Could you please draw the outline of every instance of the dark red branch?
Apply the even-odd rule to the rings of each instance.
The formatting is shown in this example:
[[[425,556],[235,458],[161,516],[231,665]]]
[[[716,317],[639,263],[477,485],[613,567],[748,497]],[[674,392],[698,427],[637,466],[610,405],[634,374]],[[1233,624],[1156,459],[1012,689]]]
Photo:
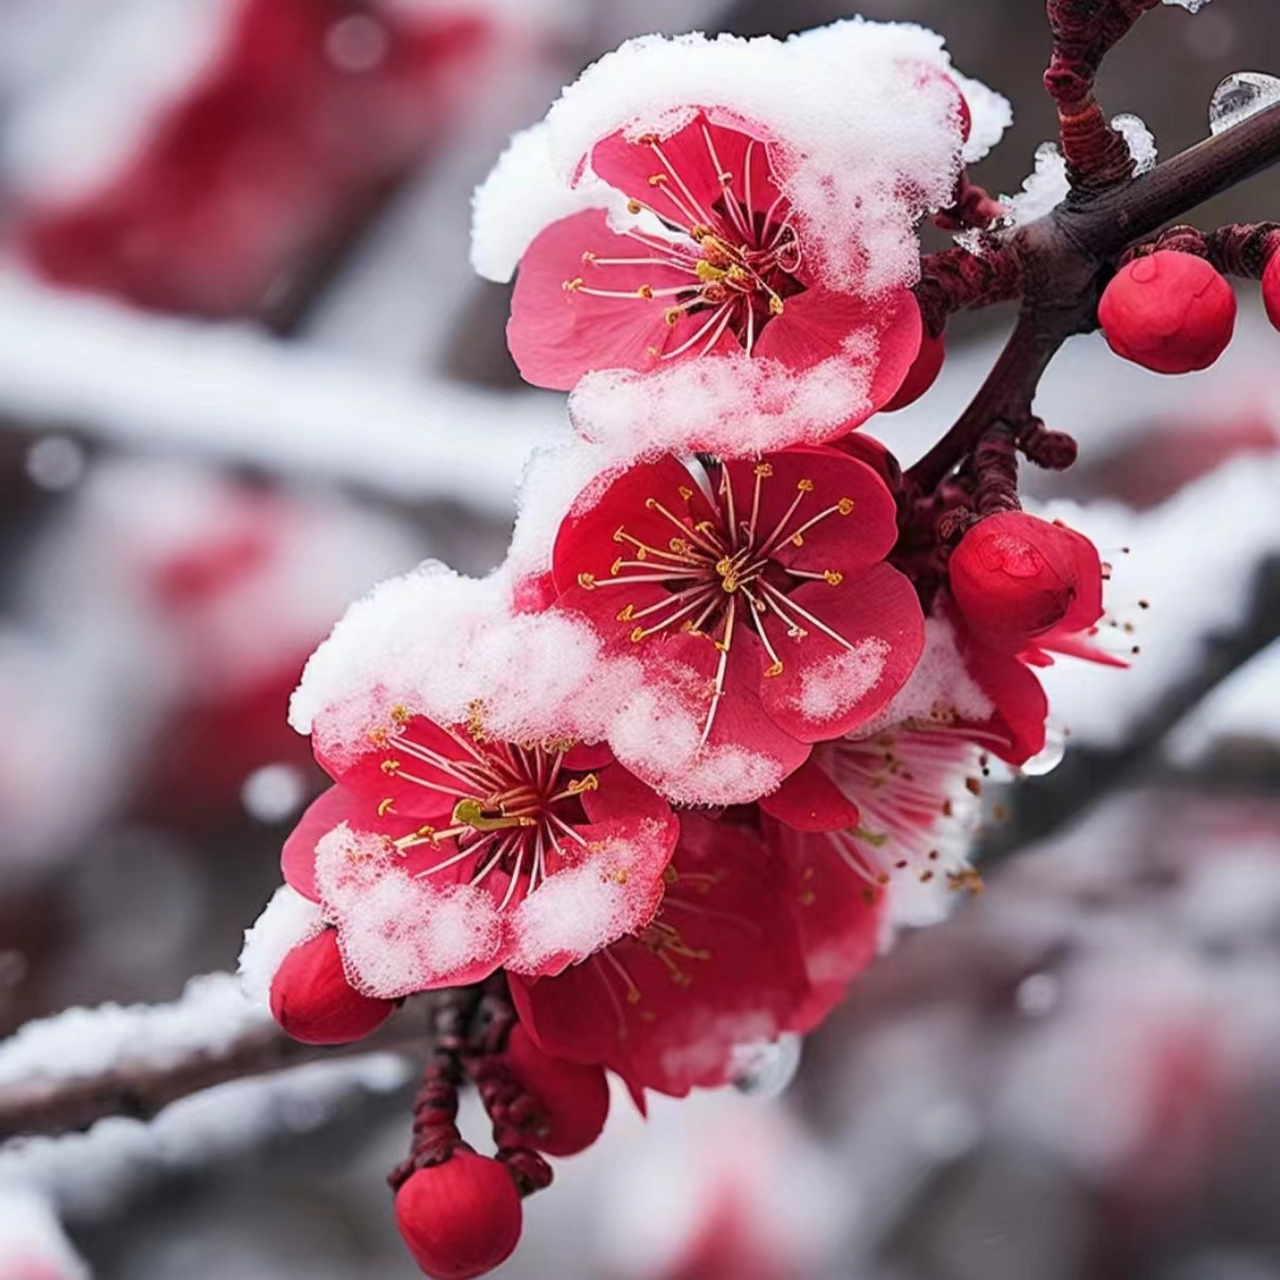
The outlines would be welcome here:
[[[993,240],[990,252],[976,254],[957,246],[922,258],[922,277],[915,290],[926,326],[933,336],[941,335],[951,314],[962,310],[978,308],[1021,297],[1023,285],[1022,263],[1014,247]]]
[[[1190,226],[1176,226],[1128,250],[1122,257],[1122,262],[1162,251],[1189,253],[1207,260],[1224,274],[1253,279],[1261,278],[1271,257],[1280,249],[1280,222],[1263,222],[1252,224],[1230,224],[1209,232]]]

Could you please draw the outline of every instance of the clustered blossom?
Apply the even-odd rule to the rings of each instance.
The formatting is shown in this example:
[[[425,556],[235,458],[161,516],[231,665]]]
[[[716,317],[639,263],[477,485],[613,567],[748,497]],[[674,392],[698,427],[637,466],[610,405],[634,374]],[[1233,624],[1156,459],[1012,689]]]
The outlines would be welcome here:
[[[926,923],[977,881],[965,858],[990,757],[1021,765],[1044,746],[1046,703],[1033,670],[1057,653],[1096,657],[1104,569],[1092,544],[1072,530],[1011,509],[979,518],[981,476],[957,475],[937,501],[913,493],[889,450],[856,429],[894,397],[918,357],[932,378],[942,342],[925,340],[914,295],[919,218],[952,202],[964,160],[999,132],[999,103],[953,71],[936,38],[915,28],[849,22],[787,42],[692,38],[635,41],[587,72],[535,131],[519,139],[477,201],[477,260],[517,267],[509,343],[530,382],[575,391],[570,412],[586,440],[531,468],[512,559],[482,583],[431,566],[383,586],[354,607],[310,662],[291,712],[333,783],[309,808],[283,850],[296,946],[273,966],[272,1009],[291,1034],[322,1044],[360,1038],[414,993],[467,986],[482,1004],[444,1028],[416,1110],[414,1152],[394,1179],[401,1232],[427,1275],[476,1275],[503,1260],[520,1235],[519,1197],[550,1180],[543,1156],[581,1150],[605,1123],[604,1071],[618,1075],[636,1100],[731,1082],[747,1052],[818,1025],[900,925]],[[495,1127],[496,1159],[476,1155],[453,1126],[458,1083],[474,1080]]]

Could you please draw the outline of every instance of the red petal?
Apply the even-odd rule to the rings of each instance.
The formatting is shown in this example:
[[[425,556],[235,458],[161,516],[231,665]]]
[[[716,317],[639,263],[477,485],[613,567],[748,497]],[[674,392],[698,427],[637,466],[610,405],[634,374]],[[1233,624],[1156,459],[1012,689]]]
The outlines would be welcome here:
[[[785,299],[783,312],[764,327],[753,354],[776,359],[791,369],[803,370],[836,356],[870,367],[867,408],[831,434],[838,435],[859,425],[892,398],[907,376],[919,350],[923,331],[917,302],[910,290],[899,290],[883,298],[869,299],[816,286]],[[846,341],[855,334],[861,343],[871,337],[870,352],[854,355],[846,351]]]
[[[1020,765],[1044,749],[1046,737],[1045,724],[1048,712],[1047,698],[1037,678],[1018,658],[971,639],[962,642],[964,662],[970,675],[995,706],[995,714],[990,728],[1007,740],[1008,745],[993,747],[994,753],[1012,765]],[[956,634],[964,636],[959,627]]]
[[[281,855],[281,863],[284,879],[293,889],[314,902],[319,900],[315,879],[315,847],[317,842],[346,819],[356,806],[356,798],[344,788],[335,786],[328,789],[309,805],[284,843]]]
[[[628,1082],[634,1093],[643,1087],[680,1097],[696,1086],[716,1086],[730,1079],[732,1052],[740,1036],[758,1040],[779,1034],[808,993],[795,927],[785,907],[785,872],[757,837],[745,830],[688,813],[681,818],[682,840],[672,863],[674,877],[656,922],[639,938],[622,940],[597,957],[556,977],[530,982],[514,977],[511,988],[521,1020],[544,1050],[571,1061],[607,1065]]]
[[[794,1013],[790,1029],[804,1034],[816,1027],[845,996],[849,982],[869,965],[877,953],[882,896],[848,861],[832,835],[805,834],[770,824],[766,832],[776,856],[787,865],[791,878],[791,901],[811,988],[808,998]]]
[[[726,189],[720,174],[731,174],[730,192],[760,215],[771,209],[779,193],[772,175],[765,144],[737,122],[711,123],[701,111],[691,122],[657,144],[658,150],[646,143],[628,141],[620,131],[599,142],[591,154],[591,167],[600,178],[627,196],[639,200],[684,229],[698,221],[739,242],[738,224],[720,204]],[[665,179],[656,185],[649,181],[654,175]],[[750,154],[749,190],[747,167],[748,150]]]
[[[760,799],[760,809],[796,831],[813,833],[833,831],[856,827],[859,820],[859,810],[831,780],[812,755],[800,768],[786,779],[777,791]]]
[[[903,685],[921,656],[924,640],[924,621],[918,598],[908,578],[883,562],[858,579],[846,579],[836,586],[816,582],[799,587],[787,597],[791,614],[809,633],[801,639],[790,638],[776,616],[766,617],[765,626],[784,667],[780,675],[762,681],[762,700],[767,713],[784,730],[806,741],[829,739],[851,732],[877,713]],[[855,647],[847,649],[797,613],[802,609]]]
[[[602,210],[588,210],[557,221],[541,232],[527,249],[518,272],[507,331],[509,347],[523,378],[537,386],[568,391],[590,370],[616,368],[643,370],[653,367],[657,354],[673,348],[700,327],[687,317],[673,328],[664,319],[673,302],[672,296],[642,297],[636,291],[643,285],[655,290],[683,286],[697,287],[697,278],[657,260],[646,266],[606,266],[584,262],[584,253],[623,258],[650,256],[643,244],[612,231]],[[600,297],[565,288],[565,283],[581,277],[592,287],[634,294],[623,298]]]
[[[617,559],[640,560],[639,549],[621,535],[625,535],[658,550],[668,550],[671,539],[682,537],[681,525],[691,526],[715,518],[715,512],[687,468],[669,455],[655,462],[639,464],[628,469],[592,501],[580,496],[559,529],[553,556],[553,570],[558,591],[565,592],[576,586],[584,572],[601,581],[611,576],[611,568]],[[618,611],[627,603],[624,588],[608,588],[603,593],[617,599]],[[649,504],[658,504],[677,519],[673,520]],[[641,570],[629,569],[626,575],[639,574]]]
[[[799,447],[763,456],[759,463],[730,460],[723,464],[730,479],[737,520],[745,522],[751,519],[758,469],[766,466],[772,473],[759,479],[760,501],[755,523],[767,538],[780,528],[782,533],[771,539],[774,560],[808,572],[838,571],[848,577],[861,575],[886,556],[898,540],[897,509],[893,495],[873,469],[836,448]],[[800,534],[800,546],[791,539],[805,524],[846,500],[853,504],[848,516],[833,511]]]

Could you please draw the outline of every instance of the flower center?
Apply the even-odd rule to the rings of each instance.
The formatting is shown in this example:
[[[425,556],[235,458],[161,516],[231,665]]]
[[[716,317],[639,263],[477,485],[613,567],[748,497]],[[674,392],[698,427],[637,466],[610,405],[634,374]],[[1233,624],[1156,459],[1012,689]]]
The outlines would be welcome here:
[[[471,860],[470,884],[480,884],[496,871],[511,878],[500,906],[507,907],[522,884],[527,894],[562,865],[577,861],[593,847],[576,829],[587,821],[580,796],[599,787],[597,774],[565,768],[565,754],[571,744],[523,744],[489,742],[477,733],[455,728],[445,730],[460,750],[449,756],[412,738],[410,726],[402,721],[387,741],[390,752],[381,769],[391,777],[455,798],[449,822],[443,829],[425,825],[392,843],[401,855],[424,845],[437,847],[447,840],[456,841],[456,851],[418,875],[429,877]],[[413,771],[415,761],[428,766],[435,777],[426,779]],[[392,807],[391,799],[378,806],[383,814]]]
[[[670,351],[649,350],[653,357],[668,360],[694,350],[699,355],[708,354],[728,331],[750,356],[764,326],[785,311],[785,299],[806,288],[797,275],[803,262],[800,240],[790,221],[790,205],[780,194],[763,210],[753,205],[752,161],[758,141],[748,142],[741,175],[729,172],[721,162],[707,124],[699,125],[710,162],[722,192],[708,207],[671,162],[656,135],[645,135],[639,142],[652,150],[658,170],[647,178],[652,200],[642,200],[628,192],[628,209],[634,216],[646,211],[657,218],[672,238],[634,228],[622,232],[648,251],[640,256],[609,256],[587,251],[582,256],[583,274],[562,282],[565,290],[600,297],[668,300],[664,318],[671,329],[690,316],[700,321],[693,333]],[[656,288],[650,283],[617,288],[621,268],[634,280],[636,268],[655,264],[684,273],[689,282]]]
[[[853,513],[854,501],[847,497],[816,511],[814,480],[802,477],[781,519],[771,527],[761,518],[764,487],[776,478],[771,462],[756,463],[750,511],[738,512],[727,468],[721,467],[715,496],[709,495],[715,518],[696,523],[688,512],[681,517],[651,496],[645,508],[667,520],[676,532],[664,548],[651,545],[620,526],[612,537],[629,548],[613,562],[608,579],[580,573],[578,584],[588,590],[656,583],[667,589],[664,598],[643,608],[627,602],[615,615],[618,622],[631,625],[629,640],[637,644],[674,627],[712,641],[720,655],[701,741],[706,743],[723,693],[729,653],[739,627],[750,625],[770,659],[765,678],[780,676],[786,666],[764,624],[772,619],[798,644],[816,630],[853,653],[857,648],[790,597],[796,587],[807,581],[821,581],[838,588],[844,580],[839,570],[807,571],[780,562],[776,555],[786,546],[802,547],[807,534],[818,524]],[[687,504],[695,494],[692,488],[681,488],[680,495]]]

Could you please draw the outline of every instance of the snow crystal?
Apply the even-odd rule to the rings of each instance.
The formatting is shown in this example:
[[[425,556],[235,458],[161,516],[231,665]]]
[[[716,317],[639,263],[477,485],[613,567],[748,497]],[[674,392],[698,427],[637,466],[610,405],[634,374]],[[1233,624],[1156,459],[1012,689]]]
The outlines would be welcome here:
[[[301,895],[290,886],[284,885],[277,890],[259,917],[245,933],[245,938],[238,964],[238,972],[244,993],[248,1000],[260,1009],[268,1009],[270,986],[275,974],[287,954],[297,945],[315,935],[322,926],[321,914],[317,905]]]
[[[1158,158],[1158,151],[1153,133],[1141,118],[1132,114],[1121,114],[1111,120],[1112,127],[1120,132],[1125,140],[1135,164],[1135,174],[1143,174],[1155,168]]]
[[[581,175],[581,164],[596,142],[618,130],[633,138],[650,131],[666,138],[688,122],[700,106],[716,118],[753,121],[772,139],[772,157],[807,246],[807,260],[824,284],[871,293],[914,282],[919,270],[914,223],[927,208],[946,206],[955,188],[961,144],[953,90],[946,77],[951,65],[940,38],[924,28],[851,19],[780,42],[770,37],[649,36],[630,41],[598,61],[564,92],[547,116],[545,133],[514,148],[497,179],[478,193],[473,259],[491,278],[506,279],[552,209],[544,173],[519,180],[543,152],[555,178],[568,187]],[[982,145],[996,132],[992,100],[981,95]],[[922,65],[938,70],[936,77],[921,76]]]
[[[268,1014],[248,1001],[236,977],[229,974],[212,974],[190,979],[181,998],[171,1004],[125,1006],[110,1004],[93,1009],[73,1008],[42,1020],[27,1023],[0,1045],[0,1086],[36,1079],[73,1079],[105,1072],[125,1061],[161,1069],[194,1053],[218,1053],[244,1033],[272,1025]]]
[[[9,1280],[89,1280],[90,1272],[72,1250],[49,1203],[39,1195],[22,1187],[0,1186],[0,1275]]]
[[[391,999],[435,986],[453,970],[471,961],[482,963],[498,954],[504,925],[493,898],[481,887],[466,885],[439,887],[426,878],[415,878],[397,864],[395,852],[389,852],[380,837],[355,833],[344,822],[319,840],[316,849],[317,882],[326,911],[338,927],[341,949],[350,982],[369,995]]]
[[[804,371],[793,371],[773,360],[739,352],[720,358],[675,363],[659,371],[643,373],[619,370],[589,372],[572,391],[568,407],[575,427],[586,440],[628,449],[637,457],[695,447],[727,457],[740,457],[801,444],[815,444],[831,438],[844,423],[868,410],[876,344],[873,330],[854,331],[846,341],[846,354]]]
[[[1009,227],[1026,225],[1048,214],[1065,199],[1070,190],[1065,159],[1055,143],[1045,143],[1036,149],[1034,172],[1024,180],[1022,191],[1014,196],[1001,195],[1000,200],[1009,211],[1004,221]]]
[[[832,719],[856,703],[875,686],[879,679],[890,651],[889,645],[880,638],[863,639],[853,649],[840,652],[823,662],[806,668],[802,674],[800,691],[793,701],[795,708],[808,718],[817,721]]]

